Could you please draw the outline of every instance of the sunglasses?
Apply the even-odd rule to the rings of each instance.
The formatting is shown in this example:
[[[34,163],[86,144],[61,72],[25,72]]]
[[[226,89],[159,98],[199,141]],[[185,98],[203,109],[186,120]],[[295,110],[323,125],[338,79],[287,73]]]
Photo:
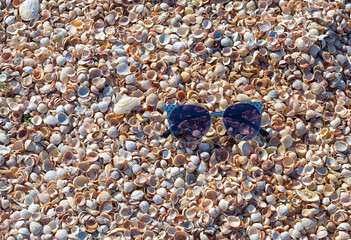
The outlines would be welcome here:
[[[161,137],[166,138],[171,134],[175,137],[187,143],[191,143],[199,141],[204,136],[207,134],[211,126],[211,116],[222,116],[222,121],[228,133],[235,139],[241,141],[245,141],[253,139],[259,134],[263,136],[270,135],[267,131],[261,128],[262,110],[263,102],[250,102],[248,103],[237,103],[229,106],[222,112],[214,112],[210,113],[206,108],[196,105],[168,105],[164,108],[167,113],[168,121],[170,128],[163,133]]]

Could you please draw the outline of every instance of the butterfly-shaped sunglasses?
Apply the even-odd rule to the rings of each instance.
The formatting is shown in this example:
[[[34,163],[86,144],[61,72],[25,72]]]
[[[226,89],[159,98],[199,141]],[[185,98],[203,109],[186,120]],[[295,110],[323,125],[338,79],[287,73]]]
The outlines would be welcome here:
[[[160,136],[166,138],[171,134],[175,137],[187,143],[197,142],[204,136],[206,135],[210,128],[211,124],[211,116],[222,116],[222,121],[228,133],[235,139],[241,141],[245,141],[253,139],[259,134],[263,136],[270,135],[267,131],[261,128],[262,110],[263,102],[250,102],[246,103],[237,103],[229,106],[222,112],[214,112],[210,113],[207,109],[201,106],[188,104],[189,105],[168,105],[164,108],[167,113],[168,121],[170,128]]]

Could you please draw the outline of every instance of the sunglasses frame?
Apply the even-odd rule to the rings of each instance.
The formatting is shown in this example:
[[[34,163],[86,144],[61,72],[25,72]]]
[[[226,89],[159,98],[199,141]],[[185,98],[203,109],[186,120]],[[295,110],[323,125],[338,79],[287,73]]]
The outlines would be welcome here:
[[[227,107],[224,111],[216,112],[209,112],[204,106],[203,108],[209,113],[210,117],[222,117],[222,121],[224,126],[226,130],[235,140],[242,141],[249,141],[247,140],[240,140],[234,137],[228,130],[223,120],[223,116],[226,110],[230,107],[237,104],[246,104],[251,105],[258,109],[259,112],[262,120],[262,111],[263,103],[265,102],[251,102],[243,103],[239,102],[231,105]],[[173,133],[173,132],[170,128],[165,131],[161,136],[161,137],[166,138],[171,134],[176,138],[186,143],[192,143],[200,141],[203,137],[207,135],[207,134],[210,129],[211,124],[212,126],[212,121],[210,121],[209,124],[209,128],[206,133],[202,137],[195,141],[189,142],[182,139],[177,138]],[[187,105],[198,106],[199,108],[199,105],[189,104],[179,104],[175,105],[166,105],[164,108],[165,112],[166,110],[168,122],[170,121],[170,118],[172,111],[181,106]],[[261,121],[260,123],[260,127],[255,136],[250,139],[248,140],[250,140],[254,138],[259,134],[263,136],[266,136],[270,134],[265,130],[261,128]]]

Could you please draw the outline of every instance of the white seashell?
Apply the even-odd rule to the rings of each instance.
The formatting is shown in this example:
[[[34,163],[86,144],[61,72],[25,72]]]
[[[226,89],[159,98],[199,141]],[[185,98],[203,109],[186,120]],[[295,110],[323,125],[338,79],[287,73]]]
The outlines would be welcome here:
[[[11,102],[8,104],[10,109],[13,111],[18,111],[20,108],[18,103],[15,102]]]
[[[161,45],[167,45],[170,41],[171,38],[170,37],[167,33],[163,33],[160,35],[159,36],[158,40]]]
[[[68,232],[66,232],[68,231],[64,229],[60,229],[56,232],[55,237],[56,238],[59,240],[63,240],[67,239]]]
[[[148,211],[150,206],[148,202],[146,201],[142,201],[139,206],[140,206],[141,211],[146,212]]]
[[[55,145],[61,144],[59,143],[63,140],[62,139],[60,134],[52,134],[50,137],[50,143],[54,144]]]
[[[130,73],[130,67],[125,63],[120,63],[117,67],[117,73],[120,75],[129,75]]]
[[[304,40],[301,38],[297,38],[296,41],[296,47],[300,50],[304,50],[306,48],[306,44]]]
[[[127,151],[131,152],[135,150],[136,148],[136,143],[132,141],[126,141],[126,146],[125,144]]]
[[[177,28],[177,34],[182,37],[188,36],[187,35],[189,31],[189,28],[187,27],[181,27]]]
[[[117,138],[119,134],[117,128],[115,127],[110,127],[107,132],[108,135],[112,138]]]
[[[98,78],[101,77],[101,70],[97,68],[93,68],[89,70],[89,78],[92,79]]]
[[[303,201],[312,202],[318,201],[319,199],[319,195],[316,193],[311,191],[311,190],[304,189],[302,190],[296,190],[296,192],[300,197]]]
[[[58,113],[56,117],[57,117],[57,119],[58,123],[63,124],[67,124],[69,123],[69,119],[67,115],[65,113],[61,112],[62,113]]]
[[[140,190],[137,190],[133,191],[131,195],[131,199],[136,200],[141,200],[143,198],[144,194],[144,192]]]
[[[127,114],[131,112],[134,108],[141,105],[141,103],[139,99],[138,98],[125,96],[126,97],[124,97],[118,101],[118,102],[114,107],[114,112],[118,115]]]
[[[0,133],[0,143],[7,145],[9,142],[10,138],[4,133]]]
[[[303,136],[306,132],[307,131],[306,128],[305,124],[301,121],[299,121],[296,125],[295,129],[296,128],[295,134],[298,136]]]
[[[42,225],[40,223],[36,222],[31,222],[30,225],[30,229],[31,233],[35,234],[33,235],[37,235],[41,232],[42,228]]]
[[[57,123],[57,119],[51,115],[47,116],[44,120],[44,123],[48,125],[56,125]]]
[[[37,107],[37,111],[40,113],[46,113],[48,110],[48,108],[46,104],[44,103],[40,103]]]
[[[11,152],[11,148],[3,146],[4,145],[0,145],[0,155],[4,156],[5,155]]]
[[[78,96],[83,97],[89,96],[88,95],[90,92],[89,88],[85,86],[83,86],[79,88],[78,91]]]
[[[341,152],[345,152],[348,148],[348,146],[346,142],[342,141],[337,141],[334,146],[336,151]]]
[[[287,135],[283,137],[282,136],[281,141],[282,145],[286,148],[288,148],[292,146],[293,142],[293,140],[291,136],[289,135]]]
[[[284,205],[281,205],[277,207],[277,210],[278,218],[282,218],[286,216],[289,212],[289,208],[288,207]]]
[[[5,82],[7,79],[7,75],[5,74],[0,74],[0,82]]]
[[[173,51],[178,52],[184,52],[186,48],[185,44],[182,42],[177,42],[173,44]]]
[[[305,229],[307,230],[315,227],[317,223],[318,222],[314,219],[307,218],[303,218],[302,220],[302,224]]]
[[[21,5],[19,9],[20,15],[23,21],[29,21],[31,20],[37,16],[39,9],[39,0],[25,0]]]
[[[61,66],[65,65],[66,61],[66,58],[63,56],[58,56],[56,59],[56,63]]]
[[[35,124],[33,125],[37,126],[41,125],[42,121],[42,120],[41,116],[34,116],[31,120],[32,124]]]
[[[103,101],[98,103],[98,107],[101,112],[106,112],[108,110],[109,102]]]

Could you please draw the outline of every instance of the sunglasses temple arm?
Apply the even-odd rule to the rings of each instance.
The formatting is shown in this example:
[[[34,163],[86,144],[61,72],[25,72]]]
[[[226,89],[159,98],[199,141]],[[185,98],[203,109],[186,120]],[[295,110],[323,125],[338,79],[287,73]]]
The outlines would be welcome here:
[[[167,138],[170,134],[171,136],[171,129],[170,128],[168,129],[163,133],[162,133],[161,137],[163,138]]]
[[[265,137],[269,135],[269,134],[270,133],[265,130],[261,128],[260,127],[259,134],[264,137]]]

